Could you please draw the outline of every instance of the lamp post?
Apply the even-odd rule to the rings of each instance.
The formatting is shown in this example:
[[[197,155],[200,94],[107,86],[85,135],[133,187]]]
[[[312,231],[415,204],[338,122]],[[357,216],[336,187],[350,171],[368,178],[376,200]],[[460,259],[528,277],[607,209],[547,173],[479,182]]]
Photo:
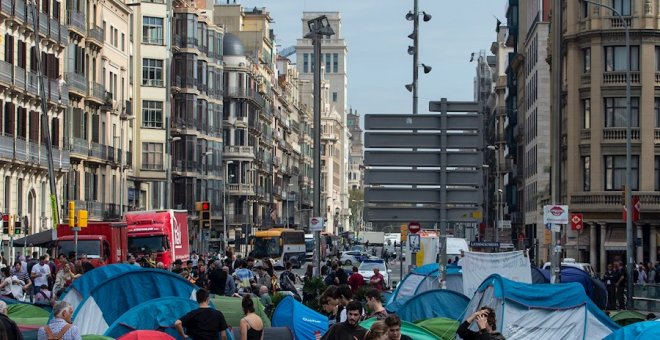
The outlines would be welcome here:
[[[321,207],[321,157],[320,153],[321,139],[321,67],[321,43],[323,36],[328,37],[335,34],[326,16],[322,15],[307,22],[309,30],[309,33],[304,36],[312,40],[314,51],[314,66],[313,83],[314,89],[313,93],[314,141],[314,150],[313,165],[314,169],[313,178],[314,185],[313,208],[314,217],[320,217]],[[314,259],[316,270],[316,275],[320,276],[321,272],[320,241],[320,231],[314,231],[315,246]]]
[[[626,130],[626,181],[625,206],[627,212],[626,217],[626,251],[627,263],[626,268],[628,280],[627,281],[627,290],[626,294],[627,300],[626,304],[628,309],[632,309],[633,271],[635,261],[633,257],[634,247],[634,241],[632,221],[632,182],[631,163],[632,159],[631,142],[632,115],[631,108],[631,53],[629,33],[629,25],[621,13],[613,7],[589,0],[582,0],[584,2],[608,9],[616,16],[624,26],[625,34],[625,41],[627,58],[626,77],[626,115],[627,119]]]
[[[125,185],[125,157],[121,153],[124,152],[124,123],[129,120],[131,121],[135,119],[135,116],[130,116],[123,114],[119,116],[121,124],[120,133],[120,171],[120,217],[123,217],[124,209],[124,201],[125,193],[124,195]]]

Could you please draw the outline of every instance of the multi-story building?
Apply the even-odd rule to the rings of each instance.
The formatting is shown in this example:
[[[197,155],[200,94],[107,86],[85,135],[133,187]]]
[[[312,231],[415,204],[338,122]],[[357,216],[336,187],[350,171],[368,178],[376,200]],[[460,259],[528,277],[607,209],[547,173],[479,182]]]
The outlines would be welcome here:
[[[126,119],[131,112],[128,81],[130,9],[121,1],[109,1],[104,3],[68,3],[72,7],[67,8],[67,21],[69,29],[69,45],[67,49],[67,62],[65,66],[65,80],[69,87],[70,102],[64,117],[65,123],[64,136],[70,151],[72,168],[65,181],[64,201],[77,201],[77,207],[88,209],[91,219],[104,220],[120,218],[120,192],[124,185],[125,168],[122,163],[129,165],[132,154],[126,151],[131,143],[132,135],[126,126]]]
[[[567,2],[563,8],[562,19],[563,78],[562,137],[561,143],[562,149],[562,199],[569,207],[571,213],[582,213],[585,223],[584,231],[580,237],[588,240],[589,249],[580,249],[580,259],[587,259],[602,273],[609,262],[625,259],[626,241],[626,230],[622,215],[622,199],[626,175],[626,127],[629,122],[632,127],[632,194],[639,197],[641,217],[634,225],[634,234],[637,241],[635,262],[655,262],[658,258],[658,247],[660,208],[660,153],[656,150],[660,139],[660,98],[655,90],[660,83],[660,67],[657,61],[660,56],[660,40],[654,18],[660,14],[660,9],[648,1],[634,0],[613,1],[613,6],[622,14],[623,20],[614,15],[607,9],[582,2]],[[627,120],[625,88],[627,68],[624,26],[630,25],[630,62],[632,91],[631,102],[632,122]],[[566,256],[579,257],[574,248],[568,248]],[[577,237],[577,231],[566,230],[567,238]]]
[[[363,186],[364,168],[364,147],[362,139],[363,130],[360,126],[360,115],[358,111],[351,108],[347,116],[347,124],[350,135],[350,157],[349,162],[348,185],[350,190],[362,190]]]
[[[168,9],[165,2],[141,2],[138,6],[130,7],[133,9],[132,28],[130,38],[133,55],[129,57],[129,83],[134,89],[133,111],[136,119],[127,123],[135,133],[135,142],[127,141],[128,150],[134,151],[135,166],[132,167],[133,172],[129,179],[126,199],[130,209],[144,210],[149,209],[162,209],[167,207],[167,186],[172,186],[167,180],[168,151],[171,146],[167,140],[167,129],[170,116],[172,99],[167,84],[166,74],[170,73],[170,52],[168,40],[171,36],[172,28],[167,17]],[[131,165],[132,159],[128,158],[126,163]]]
[[[514,224],[515,240],[520,249],[529,248],[533,250],[531,258],[543,264],[549,257],[549,245],[545,235],[549,234],[543,222],[543,204],[549,198],[550,192],[550,71],[549,65],[546,61],[549,31],[549,0],[541,1],[520,1],[518,7],[510,6],[510,11],[517,10],[518,30],[517,48],[510,67],[517,80],[516,99],[517,125],[512,129],[518,152],[516,171],[518,175],[518,209],[522,214],[524,228],[518,223]]]
[[[17,216],[24,222],[27,217],[30,234],[50,228],[52,224],[48,171],[47,150],[42,141],[41,100],[47,101],[49,127],[52,140],[54,167],[58,197],[60,204],[68,197],[64,178],[71,167],[67,129],[70,125],[71,112],[66,109],[73,104],[69,99],[69,87],[62,77],[66,61],[73,62],[66,54],[72,37],[83,41],[87,34],[87,22],[81,21],[70,35],[67,24],[67,10],[60,1],[42,1],[39,7],[20,1],[3,1],[0,7],[0,46],[0,163],[0,212]],[[87,78],[83,77],[80,84],[86,91],[78,91],[74,96],[76,106],[87,97]],[[38,62],[33,32],[38,29],[40,38],[39,53],[41,66]],[[41,96],[38,84],[40,78],[43,82],[45,97]],[[3,239],[8,239],[8,235],[3,235]]]
[[[302,19],[302,32],[304,37],[309,31],[307,21],[325,14],[334,32],[333,36],[322,39],[321,58],[321,64],[325,87],[322,91],[328,93],[326,104],[322,106],[322,143],[321,147],[322,157],[322,189],[321,206],[327,222],[326,231],[338,234],[348,228],[348,218],[350,214],[348,207],[349,139],[349,132],[347,128],[347,86],[348,88],[346,61],[348,49],[341,30],[341,15],[337,12],[304,12]],[[304,38],[297,41],[296,50],[296,63],[301,79],[310,81],[313,79],[314,59],[312,40]],[[313,107],[311,101],[308,107]]]
[[[191,228],[191,240],[196,249],[206,248],[205,240],[220,240],[223,234],[222,213],[222,201],[223,179],[222,167],[223,145],[223,56],[222,51],[224,31],[219,25],[214,24],[213,11],[213,3],[204,1],[182,1],[174,3],[172,23],[172,70],[171,75],[172,115],[169,127],[171,147],[171,165],[172,208],[189,210],[195,228]],[[160,59],[143,58],[143,83],[151,83],[157,87],[161,84],[162,66]],[[193,214],[195,202],[209,201],[211,205],[211,225],[208,235],[203,235],[198,223],[197,216]],[[148,169],[152,164],[149,157],[154,156],[160,159],[164,149],[163,141],[142,141],[142,167]],[[157,171],[159,164],[154,164]]]

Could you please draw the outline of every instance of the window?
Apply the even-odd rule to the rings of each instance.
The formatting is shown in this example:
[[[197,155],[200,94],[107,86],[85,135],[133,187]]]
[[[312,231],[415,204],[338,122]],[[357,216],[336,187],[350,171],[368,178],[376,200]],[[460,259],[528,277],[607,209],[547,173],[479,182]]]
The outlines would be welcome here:
[[[327,53],[329,54],[325,54],[325,71],[326,73],[330,73],[331,70],[330,65],[331,67],[331,54]]]
[[[591,170],[590,165],[590,156],[589,156],[582,157],[581,163],[582,165],[582,175],[583,187],[583,191],[590,191]]]
[[[142,142],[142,169],[153,170],[162,170],[163,168],[162,157],[163,159],[163,144],[159,143],[154,143]]]
[[[627,71],[626,46],[605,46],[605,72]],[[632,71],[639,71],[639,46],[630,46],[631,68]]]
[[[620,156],[604,156],[605,170],[605,190],[623,190],[626,178],[626,158],[625,154]],[[639,156],[635,155],[632,155],[631,167],[632,183],[632,190],[638,190],[639,179],[638,175],[639,163]]]
[[[582,50],[583,58],[583,73],[589,73],[591,70],[591,57],[590,48],[586,48]]]
[[[143,38],[143,43],[148,44],[152,44],[163,45],[163,18],[151,17],[144,17],[143,20],[142,34]]]
[[[333,92],[332,95],[332,100],[333,102],[337,102],[337,98],[338,98],[337,92]]]
[[[631,0],[612,0],[612,7],[617,11],[623,16],[630,16],[631,14]]]
[[[655,46],[655,61],[656,71],[660,71],[660,46]]]
[[[584,18],[588,17],[589,3],[585,1],[582,1],[581,11],[581,15],[583,19]]]
[[[121,35],[121,51],[125,51],[125,35],[123,32]]]
[[[308,53],[304,53],[303,56],[303,73],[308,73],[309,67],[309,55]]]
[[[655,156],[655,160],[654,158],[655,164],[655,168],[654,166],[655,174],[655,189],[656,191],[660,190],[660,156]]]
[[[627,127],[626,98],[624,97],[609,97],[604,99],[605,118],[604,127]],[[639,127],[639,97],[632,97],[631,101],[632,127]]]
[[[654,108],[655,112],[656,122],[655,128],[660,127],[660,97],[656,97],[655,100]]]
[[[162,128],[163,120],[162,121],[163,107],[163,102],[158,101],[143,100],[142,110],[143,114],[143,126],[149,128]]]
[[[146,86],[163,87],[163,60],[153,59],[148,59],[144,58],[143,61],[143,78],[142,85]]]
[[[339,60],[338,53],[334,53],[333,56],[333,73],[338,73],[338,62]]]
[[[583,99],[582,102],[583,123],[582,129],[590,129],[591,110],[590,103],[590,99]]]

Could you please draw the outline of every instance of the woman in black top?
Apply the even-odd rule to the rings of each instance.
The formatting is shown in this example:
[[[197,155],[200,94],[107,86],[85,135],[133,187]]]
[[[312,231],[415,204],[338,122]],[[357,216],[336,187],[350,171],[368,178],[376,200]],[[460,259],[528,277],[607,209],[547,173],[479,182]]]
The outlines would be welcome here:
[[[255,314],[255,309],[251,294],[246,294],[242,300],[242,307],[245,317],[240,320],[240,332],[241,340],[261,340],[263,336],[263,332],[264,326],[263,322],[259,316]]]

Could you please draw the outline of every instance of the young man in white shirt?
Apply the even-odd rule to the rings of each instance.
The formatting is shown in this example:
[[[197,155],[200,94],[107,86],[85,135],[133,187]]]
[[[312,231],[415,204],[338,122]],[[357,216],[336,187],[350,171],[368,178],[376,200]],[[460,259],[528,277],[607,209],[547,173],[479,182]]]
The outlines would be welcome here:
[[[40,291],[41,284],[48,286],[48,278],[51,274],[50,267],[46,261],[46,256],[42,255],[39,259],[39,263],[35,264],[31,270],[31,277],[33,281],[33,291],[35,295]]]

